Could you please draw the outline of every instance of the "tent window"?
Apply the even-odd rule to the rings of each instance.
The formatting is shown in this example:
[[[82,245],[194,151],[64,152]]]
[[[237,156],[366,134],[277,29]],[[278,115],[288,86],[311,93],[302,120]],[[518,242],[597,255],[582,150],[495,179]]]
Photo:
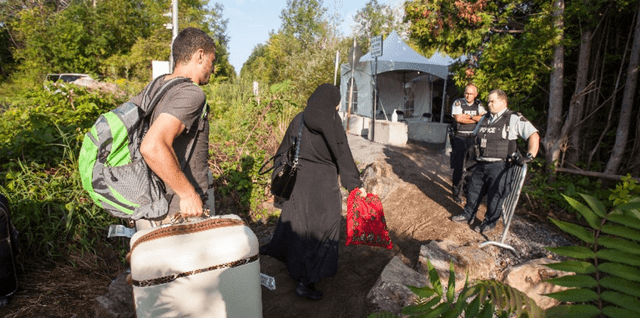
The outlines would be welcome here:
[[[404,116],[407,117],[412,117],[413,114],[415,109],[414,102],[414,92],[412,87],[407,85],[406,87],[405,85],[404,100]]]
[[[357,112],[358,98],[357,82],[353,81],[353,93],[351,111],[352,114]],[[346,98],[347,104],[349,101],[349,97],[348,95],[350,91],[352,82],[350,79],[347,84],[347,100]],[[348,109],[348,104],[347,107]]]

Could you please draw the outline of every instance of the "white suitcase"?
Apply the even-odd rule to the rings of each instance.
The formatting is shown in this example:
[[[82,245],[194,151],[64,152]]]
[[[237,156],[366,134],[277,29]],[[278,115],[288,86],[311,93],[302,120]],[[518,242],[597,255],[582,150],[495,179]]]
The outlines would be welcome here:
[[[198,221],[142,230],[137,232],[131,239],[131,274],[137,317],[262,317],[262,305],[260,279],[259,244],[256,236],[237,215],[225,215]]]

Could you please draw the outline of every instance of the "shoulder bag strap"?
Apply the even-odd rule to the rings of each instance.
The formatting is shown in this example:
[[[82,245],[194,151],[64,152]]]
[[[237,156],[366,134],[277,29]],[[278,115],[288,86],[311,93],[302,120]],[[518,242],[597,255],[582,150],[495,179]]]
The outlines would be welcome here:
[[[301,144],[302,128],[304,124],[304,114],[303,112],[300,121],[298,134],[296,142],[296,148],[294,157],[293,162],[293,168],[297,167],[299,155],[300,145]]]
[[[283,164],[281,161],[277,164],[273,164],[268,170],[264,170],[271,161],[275,161],[275,159],[283,155],[289,151],[288,149],[284,151],[276,154],[267,160],[261,167],[258,172],[261,175],[265,174],[269,172]],[[298,163],[300,143],[302,134],[302,127],[304,123],[304,114],[303,112],[300,122],[298,134],[296,141],[296,148],[293,160],[293,167],[295,167]]]
[[[195,149],[195,144],[197,139],[200,132],[200,131],[204,129],[204,121],[208,114],[207,108],[207,104],[206,99],[202,109],[202,112],[198,120],[198,123],[194,137],[189,143],[188,148],[189,149],[187,155],[184,162],[181,165],[181,170],[184,170],[186,164],[190,159],[194,149]]]

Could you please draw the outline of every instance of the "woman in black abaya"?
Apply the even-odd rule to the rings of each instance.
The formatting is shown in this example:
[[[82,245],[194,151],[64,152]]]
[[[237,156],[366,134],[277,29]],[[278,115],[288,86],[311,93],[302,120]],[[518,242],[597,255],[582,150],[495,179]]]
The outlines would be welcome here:
[[[341,120],[337,112],[340,101],[339,88],[330,84],[323,84],[318,87],[308,100],[304,112],[297,115],[291,122],[277,153],[280,153],[288,149],[298,135],[301,118],[304,113],[297,177],[290,199],[284,202],[280,218],[271,242],[261,247],[260,253],[272,256],[285,263],[291,277],[298,282],[295,294],[312,299],[321,299],[323,293],[316,289],[314,284],[321,278],[334,276],[337,272],[338,264],[338,247],[342,206],[338,173],[343,187],[351,191],[362,186],[358,170],[352,156]]]

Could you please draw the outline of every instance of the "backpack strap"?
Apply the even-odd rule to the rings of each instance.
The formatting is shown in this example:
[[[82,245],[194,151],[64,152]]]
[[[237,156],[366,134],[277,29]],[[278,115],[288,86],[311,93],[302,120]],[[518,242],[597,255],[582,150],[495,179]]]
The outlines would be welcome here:
[[[207,111],[208,106],[206,100],[202,108],[202,114],[199,116],[198,123],[194,137],[189,143],[188,148],[187,156],[184,161],[181,165],[181,170],[184,170],[186,164],[190,159],[194,149],[195,149],[195,143],[198,137],[200,131],[204,129],[204,121],[208,114],[208,109]]]
[[[165,77],[165,75],[156,78],[150,85],[145,88],[142,105],[143,109],[145,112],[145,117],[149,116],[152,114],[155,107],[165,94],[171,89],[178,84],[186,82],[191,82],[191,79],[182,77],[177,77],[171,79],[160,87],[153,96],[153,99],[149,102],[151,88],[155,86],[158,80]],[[149,104],[145,104],[146,101]]]
[[[171,79],[158,88],[152,98],[150,93],[153,87],[155,87],[158,81],[165,78],[167,74],[156,77],[143,91],[143,98],[141,107],[144,112],[145,121],[146,125],[140,125],[141,133],[143,130],[146,134],[146,129],[148,129],[149,123],[149,119],[155,107],[168,91],[178,84],[186,82],[191,82],[191,79],[183,77],[177,77]],[[187,156],[181,164],[181,170],[184,170],[187,162],[188,162],[195,147],[195,141],[198,137],[199,131],[203,125],[203,116],[200,116],[197,130],[195,135],[188,145],[188,149]],[[206,108],[206,100],[204,106]]]

